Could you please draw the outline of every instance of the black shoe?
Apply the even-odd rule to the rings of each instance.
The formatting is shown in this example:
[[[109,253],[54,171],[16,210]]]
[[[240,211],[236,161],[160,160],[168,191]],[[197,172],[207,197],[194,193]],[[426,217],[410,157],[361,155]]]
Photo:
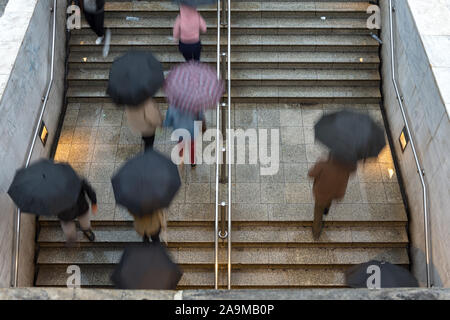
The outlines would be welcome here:
[[[160,239],[159,236],[152,236],[151,238],[153,243],[160,243]]]
[[[191,164],[191,168],[196,168],[196,164]]]
[[[143,242],[146,243],[150,243],[150,241],[149,237],[145,235],[144,237],[143,235]]]
[[[95,235],[92,230],[93,229],[90,229],[86,230],[82,230],[83,234],[92,242],[95,241]]]
[[[325,208],[323,214],[326,215],[328,214],[329,210],[329,208]]]

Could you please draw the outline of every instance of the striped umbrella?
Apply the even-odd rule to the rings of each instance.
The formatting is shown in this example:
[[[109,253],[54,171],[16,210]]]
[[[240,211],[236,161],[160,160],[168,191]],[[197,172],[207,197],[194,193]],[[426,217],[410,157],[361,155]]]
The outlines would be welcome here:
[[[169,104],[186,112],[196,113],[209,108],[214,108],[220,100],[224,92],[224,85],[223,81],[217,79],[217,75],[214,69],[208,65],[203,63],[192,61],[177,65],[169,72],[164,85],[164,90]]]

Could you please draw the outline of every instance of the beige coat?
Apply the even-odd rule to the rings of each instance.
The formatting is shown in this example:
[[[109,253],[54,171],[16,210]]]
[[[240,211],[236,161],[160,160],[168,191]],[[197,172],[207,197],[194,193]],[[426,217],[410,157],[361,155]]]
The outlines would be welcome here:
[[[137,107],[125,107],[128,124],[134,133],[142,135],[143,137],[152,136],[155,134],[156,128],[161,126],[163,119],[160,111],[157,105],[154,100],[150,98],[143,103]]]
[[[167,227],[165,214],[164,214],[163,210],[157,210],[157,211],[147,215],[141,216],[135,215],[130,212],[134,219],[134,227],[137,233],[141,236],[145,235],[149,237],[156,234],[160,231],[162,240],[166,242],[166,231]]]

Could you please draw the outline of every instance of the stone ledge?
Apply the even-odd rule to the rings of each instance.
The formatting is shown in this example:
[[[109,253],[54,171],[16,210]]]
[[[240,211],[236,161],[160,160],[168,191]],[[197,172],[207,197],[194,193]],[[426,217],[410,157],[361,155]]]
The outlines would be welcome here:
[[[195,290],[175,291],[153,290],[124,290],[90,289],[46,288],[18,288],[16,289],[0,289],[0,300],[450,300],[450,289],[427,289],[423,288],[399,289],[382,289],[378,290],[358,289],[330,289],[276,290]]]
[[[15,0],[13,1],[7,2],[5,7],[3,7],[0,17],[0,30],[8,30],[8,32],[0,33],[0,57],[2,57],[0,64],[0,102],[4,92],[10,75],[12,71],[21,46],[26,33],[34,11],[34,9],[38,1],[36,0]],[[6,1],[2,1],[3,4]]]

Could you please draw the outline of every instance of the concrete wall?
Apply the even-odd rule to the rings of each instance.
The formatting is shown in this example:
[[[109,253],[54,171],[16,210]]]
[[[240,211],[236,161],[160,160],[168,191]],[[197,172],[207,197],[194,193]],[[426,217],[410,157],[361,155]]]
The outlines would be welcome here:
[[[450,99],[450,25],[448,21],[450,14],[449,2],[445,0],[430,0],[426,1],[410,0],[395,0],[394,24],[396,47],[397,80],[401,94],[404,98],[404,103],[415,141],[420,160],[424,168],[429,191],[430,231],[431,235],[433,264],[432,268],[434,284],[438,286],[450,287],[450,142],[449,103]],[[398,157],[408,199],[410,217],[411,252],[413,272],[422,284],[426,283],[424,232],[422,190],[410,143],[403,154],[397,141],[404,124],[391,79],[389,21],[388,0],[381,0],[383,25],[382,32],[383,85],[384,101],[387,115],[395,145],[395,152]]]
[[[15,208],[10,198],[6,193],[16,170],[24,165],[42,103],[41,99],[45,94],[50,76],[52,29],[52,14],[49,9],[53,6],[53,0],[15,0],[9,2],[0,21],[0,161],[1,165],[0,170],[0,287],[6,287],[10,285],[12,246],[14,224],[13,219]],[[49,136],[45,149],[39,139],[36,144],[32,160],[48,156],[56,131],[63,102],[65,47],[65,1],[58,0],[55,71],[54,81],[44,118],[49,131]],[[31,286],[34,275],[35,215],[22,214],[21,246],[19,286]]]

